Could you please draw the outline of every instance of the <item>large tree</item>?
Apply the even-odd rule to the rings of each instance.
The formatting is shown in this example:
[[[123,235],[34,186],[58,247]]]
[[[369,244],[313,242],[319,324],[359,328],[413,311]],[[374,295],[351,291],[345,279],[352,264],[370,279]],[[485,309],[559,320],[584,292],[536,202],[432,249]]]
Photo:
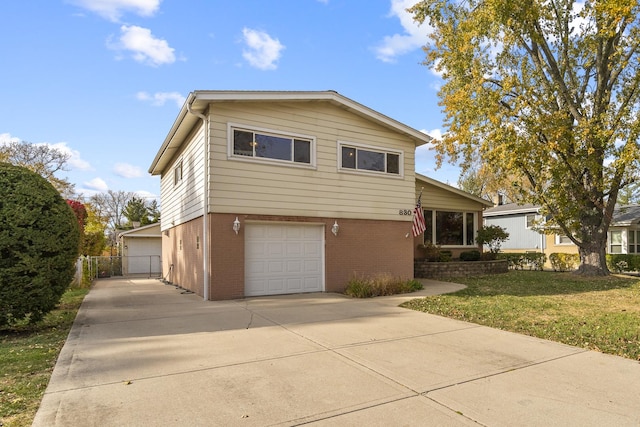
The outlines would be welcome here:
[[[433,28],[432,40],[425,48],[428,64],[442,73],[444,83],[440,91],[448,132],[437,145],[440,155],[456,161],[479,153],[485,163],[493,166],[500,175],[516,174],[527,184],[519,186],[520,201],[541,205],[553,223],[578,246],[581,260],[579,272],[586,274],[608,274],[605,259],[607,234],[619,192],[638,179],[639,156],[638,135],[640,128],[640,86],[638,4],[637,0],[609,0],[578,2],[567,0],[467,0],[463,2],[443,0],[424,0],[409,9],[418,22],[427,23]]]

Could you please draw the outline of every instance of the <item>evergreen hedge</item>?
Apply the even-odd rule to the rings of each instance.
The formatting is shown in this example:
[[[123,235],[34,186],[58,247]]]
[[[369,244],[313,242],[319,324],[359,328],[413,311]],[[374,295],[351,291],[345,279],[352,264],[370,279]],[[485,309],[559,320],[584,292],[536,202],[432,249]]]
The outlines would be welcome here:
[[[62,295],[72,281],[75,270],[75,264],[78,254],[80,234],[78,222],[72,210],[51,184],[39,175],[25,168],[0,162],[0,326],[9,325],[25,319],[30,322],[38,321],[58,304]]]

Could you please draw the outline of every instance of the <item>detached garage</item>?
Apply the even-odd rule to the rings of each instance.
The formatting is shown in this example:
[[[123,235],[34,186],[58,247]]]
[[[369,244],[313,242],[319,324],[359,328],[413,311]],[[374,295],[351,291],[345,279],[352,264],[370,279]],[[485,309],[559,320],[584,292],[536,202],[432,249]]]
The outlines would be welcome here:
[[[160,223],[156,223],[123,232],[118,235],[121,252],[123,256],[122,265],[124,275],[145,275],[149,277],[161,276],[162,272],[161,260],[162,248]]]
[[[278,224],[268,223],[250,224],[246,225],[245,236],[245,296],[252,296],[324,291],[324,224]]]

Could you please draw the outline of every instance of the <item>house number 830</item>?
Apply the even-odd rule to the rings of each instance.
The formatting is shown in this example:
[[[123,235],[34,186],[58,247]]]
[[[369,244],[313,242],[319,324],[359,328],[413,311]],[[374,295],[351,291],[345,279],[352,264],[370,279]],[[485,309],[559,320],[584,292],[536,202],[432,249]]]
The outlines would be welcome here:
[[[406,209],[400,209],[399,211],[399,215],[412,215],[412,210]]]

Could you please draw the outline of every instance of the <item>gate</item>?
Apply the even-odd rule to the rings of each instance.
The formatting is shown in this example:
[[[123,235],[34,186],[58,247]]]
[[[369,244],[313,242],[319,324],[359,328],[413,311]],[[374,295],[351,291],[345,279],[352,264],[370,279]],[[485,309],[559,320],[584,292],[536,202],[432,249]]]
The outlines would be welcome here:
[[[96,256],[88,257],[87,266],[89,270],[89,276],[93,278],[126,277],[137,277],[160,278],[162,275],[161,256],[157,255],[149,256]]]

